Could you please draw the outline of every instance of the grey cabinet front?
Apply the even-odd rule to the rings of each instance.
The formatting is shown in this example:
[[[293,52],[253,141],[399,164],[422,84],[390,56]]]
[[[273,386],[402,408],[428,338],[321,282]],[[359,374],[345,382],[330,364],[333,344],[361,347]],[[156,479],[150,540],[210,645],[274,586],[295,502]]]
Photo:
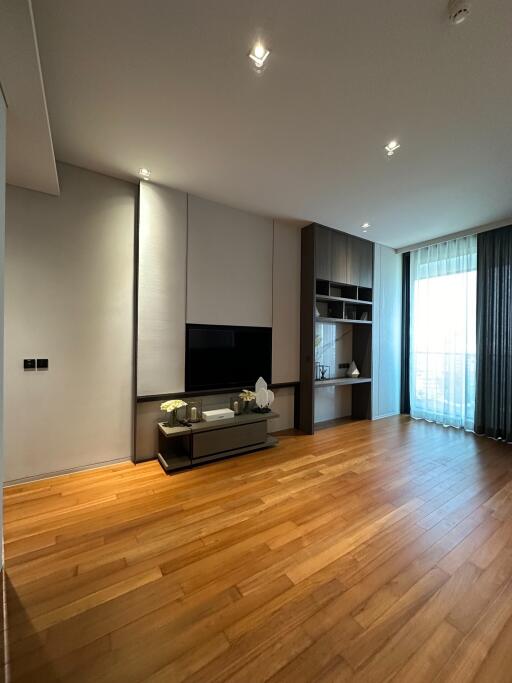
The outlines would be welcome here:
[[[316,279],[331,280],[331,264],[332,255],[331,250],[332,244],[331,240],[332,230],[320,226],[316,226],[315,231],[315,275]]]
[[[267,423],[265,419],[261,421],[237,426],[226,426],[226,428],[214,429],[210,431],[192,432],[192,459],[223,453],[265,442],[267,437]]]
[[[347,261],[347,284],[371,288],[372,284],[373,246],[371,242],[353,237],[348,236]]]
[[[360,240],[360,244],[359,248],[360,258],[359,287],[365,287],[372,288],[373,284],[373,243],[365,240]]]
[[[347,249],[348,237],[346,234],[339,232],[332,232],[332,242],[331,281],[344,284],[347,283]]]

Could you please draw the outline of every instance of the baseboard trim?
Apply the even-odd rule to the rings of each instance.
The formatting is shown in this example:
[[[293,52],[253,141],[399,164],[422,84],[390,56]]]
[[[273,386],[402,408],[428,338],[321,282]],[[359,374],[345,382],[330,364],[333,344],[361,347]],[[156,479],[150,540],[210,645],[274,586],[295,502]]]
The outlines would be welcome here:
[[[84,471],[109,467],[113,465],[127,462],[132,463],[130,456],[121,458],[71,468],[34,475],[4,482],[4,488],[8,488],[16,485],[54,478]]]
[[[391,417],[398,415],[400,415],[400,412],[398,411],[396,412],[392,412],[385,414],[376,416],[372,416],[372,420],[378,420]]]

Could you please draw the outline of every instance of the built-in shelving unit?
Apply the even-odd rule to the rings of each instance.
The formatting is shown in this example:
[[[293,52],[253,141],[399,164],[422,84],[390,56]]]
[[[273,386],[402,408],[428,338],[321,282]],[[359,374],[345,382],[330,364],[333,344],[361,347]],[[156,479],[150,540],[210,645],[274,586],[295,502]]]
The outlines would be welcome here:
[[[336,323],[347,324],[347,323],[352,324],[367,324],[371,325],[373,321],[369,320],[361,320],[349,318],[327,317],[317,317],[316,322]]]
[[[323,380],[315,380],[315,387],[334,386],[341,386],[357,384],[369,383],[372,381],[370,377],[360,377],[350,377],[338,378]]]
[[[354,419],[371,418],[371,375],[373,296],[373,243],[324,226],[313,224],[302,229],[301,322],[301,377],[300,426],[303,431],[313,434],[315,426],[315,394],[326,387],[348,387],[345,391],[351,391],[351,414]],[[357,377],[347,377],[348,362],[340,362],[340,354],[355,362],[361,374]],[[333,360],[328,367],[328,374],[323,380],[317,375],[323,357],[327,352]],[[325,337],[329,339],[328,350],[320,344]],[[334,331],[323,327],[335,325]]]

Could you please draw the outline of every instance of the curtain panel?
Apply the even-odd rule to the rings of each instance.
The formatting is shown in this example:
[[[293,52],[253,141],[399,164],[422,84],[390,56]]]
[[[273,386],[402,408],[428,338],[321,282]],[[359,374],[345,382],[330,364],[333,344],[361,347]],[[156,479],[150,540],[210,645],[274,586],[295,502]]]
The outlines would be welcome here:
[[[475,424],[475,432],[512,443],[512,226],[478,234],[477,316],[477,382]]]
[[[402,264],[402,313],[401,336],[401,381],[400,404],[400,410],[401,414],[410,414],[410,252],[403,253]]]
[[[421,418],[448,426],[461,427],[470,430],[474,430],[476,359],[476,289],[477,239],[474,235],[433,245],[411,252],[410,266],[410,413],[412,417]]]

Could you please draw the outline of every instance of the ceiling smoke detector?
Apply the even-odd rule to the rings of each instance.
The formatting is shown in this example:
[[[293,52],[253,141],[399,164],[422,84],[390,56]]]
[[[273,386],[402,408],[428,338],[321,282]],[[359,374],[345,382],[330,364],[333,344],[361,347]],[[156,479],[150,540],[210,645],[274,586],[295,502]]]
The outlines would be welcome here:
[[[461,24],[463,22],[467,19],[470,13],[471,9],[471,5],[470,0],[450,0],[448,7],[448,13],[450,22],[455,25]]]

